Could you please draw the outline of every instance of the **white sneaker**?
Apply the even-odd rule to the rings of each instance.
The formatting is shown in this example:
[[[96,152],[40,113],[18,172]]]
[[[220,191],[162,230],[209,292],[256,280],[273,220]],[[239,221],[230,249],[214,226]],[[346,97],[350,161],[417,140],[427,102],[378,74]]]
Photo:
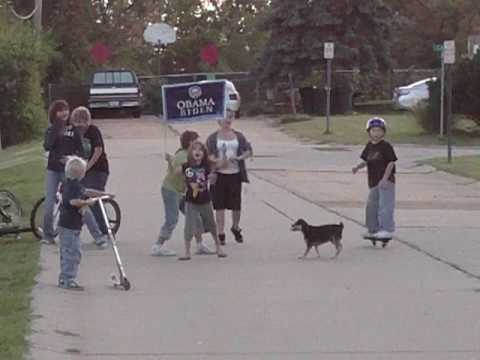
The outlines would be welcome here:
[[[380,239],[389,239],[393,238],[393,233],[383,230],[381,230],[373,235],[375,238]]]
[[[375,234],[369,232],[365,232],[367,233],[362,234],[362,238],[365,239],[369,239],[373,238]]]
[[[201,244],[197,246],[196,254],[199,255],[213,255],[217,252],[210,249],[205,245],[203,243],[199,243]]]
[[[109,243],[109,239],[108,236],[104,235],[96,241],[95,242],[96,245],[98,249],[105,249],[107,248]]]
[[[176,256],[176,252],[165,247],[165,245],[161,244],[154,244],[152,248],[152,252],[151,255],[154,256]]]

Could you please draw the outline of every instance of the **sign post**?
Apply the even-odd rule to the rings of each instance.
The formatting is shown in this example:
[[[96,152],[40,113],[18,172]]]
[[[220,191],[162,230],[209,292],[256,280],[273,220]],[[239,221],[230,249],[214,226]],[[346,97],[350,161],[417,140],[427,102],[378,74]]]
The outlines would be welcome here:
[[[443,55],[443,51],[442,49],[441,64],[441,99],[440,120],[440,136],[443,137],[444,135],[444,126],[445,102],[445,64]]]
[[[446,120],[447,140],[447,147],[448,163],[452,163],[452,124],[452,98],[453,76],[452,70],[450,65],[453,65],[455,62],[455,41],[451,40],[444,42],[442,61],[447,66],[447,116]]]
[[[324,57],[327,61],[327,82],[325,87],[326,93],[326,129],[324,134],[331,134],[330,125],[331,100],[331,89],[332,83],[331,85],[332,69],[332,61],[334,57],[334,50],[335,44],[332,42],[324,42]]]

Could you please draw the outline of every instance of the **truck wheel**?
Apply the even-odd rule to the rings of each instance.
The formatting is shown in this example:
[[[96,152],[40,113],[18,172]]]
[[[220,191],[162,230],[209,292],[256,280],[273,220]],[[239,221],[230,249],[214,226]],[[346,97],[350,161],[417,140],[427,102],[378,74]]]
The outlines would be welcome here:
[[[141,116],[141,110],[134,110],[132,113],[133,117],[136,118],[140,118]]]

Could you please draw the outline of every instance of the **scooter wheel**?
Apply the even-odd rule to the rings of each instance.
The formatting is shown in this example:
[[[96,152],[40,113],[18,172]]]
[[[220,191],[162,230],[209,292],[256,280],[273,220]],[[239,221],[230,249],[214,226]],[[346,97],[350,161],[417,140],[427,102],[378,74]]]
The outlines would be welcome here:
[[[125,291],[128,291],[131,287],[131,285],[128,279],[126,278],[124,278],[123,281],[122,285]]]

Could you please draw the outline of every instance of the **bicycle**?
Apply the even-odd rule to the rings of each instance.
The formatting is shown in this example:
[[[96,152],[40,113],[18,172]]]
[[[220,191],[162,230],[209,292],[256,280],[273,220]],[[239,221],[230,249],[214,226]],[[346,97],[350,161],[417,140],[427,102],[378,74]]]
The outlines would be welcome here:
[[[41,240],[43,237],[44,205],[45,201],[45,195],[35,203],[30,216],[30,223],[32,231],[37,239]],[[114,199],[110,198],[103,200],[103,203],[110,227],[115,235],[120,228],[121,218],[121,212],[120,207]],[[60,214],[60,206],[62,202],[62,185],[61,183],[57,191],[53,212],[53,222],[54,236],[58,236],[58,225]]]
[[[17,235],[17,238],[19,238],[21,233],[25,232],[29,232],[32,230],[29,228],[25,228],[21,226],[22,217],[23,213],[21,205],[19,201],[14,194],[7,190],[0,189],[0,236],[7,235]]]

